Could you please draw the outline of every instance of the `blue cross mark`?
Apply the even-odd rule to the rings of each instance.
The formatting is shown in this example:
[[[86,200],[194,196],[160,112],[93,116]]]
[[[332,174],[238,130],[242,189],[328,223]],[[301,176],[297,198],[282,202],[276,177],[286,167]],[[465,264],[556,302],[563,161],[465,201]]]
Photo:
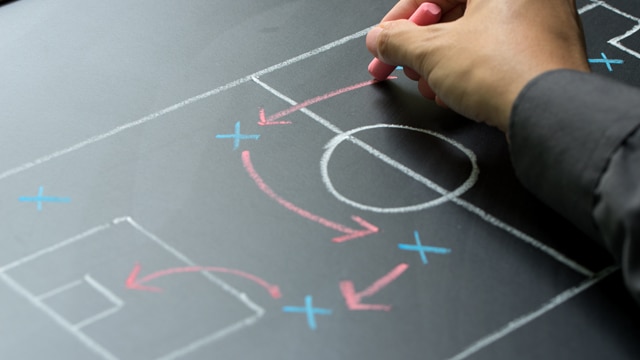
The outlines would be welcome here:
[[[43,186],[40,186],[38,192],[37,196],[33,197],[23,196],[19,198],[19,202],[37,202],[37,210],[40,211],[42,210],[42,203],[45,202],[68,203],[71,201],[70,198],[64,197],[60,197],[44,196],[43,193],[44,191]]]
[[[260,136],[255,134],[251,135],[243,134],[240,131],[240,122],[238,121],[235,125],[235,132],[232,134],[220,134],[216,135],[216,138],[221,139],[234,139],[234,151],[238,148],[241,140],[258,140]]]
[[[282,309],[283,312],[296,313],[305,313],[307,318],[308,327],[312,330],[316,330],[317,326],[315,318],[315,315],[332,315],[332,309],[319,308],[313,307],[312,300],[312,296],[308,295],[305,298],[305,307],[285,306]]]
[[[421,261],[422,259],[423,264],[427,264],[428,262],[426,255],[426,253],[447,254],[451,252],[451,250],[446,248],[427,246],[422,245],[420,239],[418,231],[414,231],[414,235],[416,243],[415,244],[398,244],[398,248],[402,250],[412,251],[416,251],[420,253]]]
[[[589,63],[604,63],[606,66],[609,72],[613,71],[611,64],[623,64],[624,62],[623,60],[619,59],[608,59],[604,53],[600,53],[602,58],[591,59],[587,59]]]

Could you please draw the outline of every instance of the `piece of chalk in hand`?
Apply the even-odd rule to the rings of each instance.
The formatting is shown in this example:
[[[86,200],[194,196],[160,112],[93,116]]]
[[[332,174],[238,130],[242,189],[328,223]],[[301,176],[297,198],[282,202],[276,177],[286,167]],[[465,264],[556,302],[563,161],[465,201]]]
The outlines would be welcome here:
[[[439,6],[433,3],[425,2],[419,6],[417,10],[413,13],[409,19],[411,21],[417,25],[422,26],[434,24],[440,21],[441,11]],[[375,57],[370,63],[368,67],[369,73],[377,80],[384,80],[393,72],[396,66],[384,63]]]

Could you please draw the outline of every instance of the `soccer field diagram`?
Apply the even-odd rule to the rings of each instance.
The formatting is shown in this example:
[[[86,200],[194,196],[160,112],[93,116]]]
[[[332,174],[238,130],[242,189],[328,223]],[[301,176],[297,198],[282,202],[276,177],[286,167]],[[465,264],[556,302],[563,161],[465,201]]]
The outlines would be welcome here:
[[[179,290],[182,282],[178,282],[173,297],[154,297],[126,296],[141,285],[127,281],[127,287],[123,286],[122,280],[136,275],[139,264],[151,262],[175,269],[187,269],[194,266],[191,260],[139,225],[132,218],[122,217],[93,228],[3,267],[0,276],[13,289],[22,295],[36,308],[44,312],[63,329],[100,357],[105,359],[134,358],[154,358],[171,359],[178,358],[254,322],[263,315],[264,310],[243,294],[208,272],[201,271],[202,276],[194,277],[189,285],[197,292],[190,291],[190,297],[181,296]],[[218,299],[227,297],[235,301],[217,302],[221,313],[202,313],[200,299],[207,298]],[[129,276],[121,272],[130,264],[136,264]],[[115,328],[119,330],[118,337],[108,331]],[[129,341],[134,341],[138,346],[132,347]],[[171,312],[160,310],[170,308]],[[129,309],[136,309],[134,314]]]
[[[474,147],[454,135],[405,123],[369,124],[365,108],[370,101],[379,101],[385,86],[404,86],[406,80],[391,78],[382,83],[353,75],[335,79],[335,87],[303,92],[304,82],[325,75],[305,69],[333,68],[364,39],[366,29],[177,103],[0,173],[0,184],[12,208],[1,214],[15,238],[33,238],[35,243],[3,253],[0,280],[12,292],[73,344],[65,355],[112,359],[171,359],[259,353],[251,349],[251,335],[274,340],[264,356],[286,358],[292,354],[276,345],[290,336],[300,336],[303,346],[320,351],[330,345],[313,343],[324,334],[334,342],[352,335],[355,348],[371,340],[354,334],[365,324],[378,337],[390,329],[417,328],[421,331],[408,339],[407,349],[429,349],[430,358],[465,359],[498,341],[507,341],[510,334],[577,297],[618,269],[614,266],[587,265],[484,209],[470,196],[483,170]],[[584,1],[578,6],[588,29],[590,19],[620,18],[620,31],[597,40],[588,57],[594,71],[617,74],[636,69],[640,59],[640,20],[602,1]],[[417,138],[440,148],[461,164],[445,181],[417,168],[390,145],[395,136]],[[457,312],[446,309],[426,321],[415,317],[416,307],[423,314],[435,313],[451,298],[474,326],[454,341],[440,345],[438,338],[416,341],[419,336],[442,331],[444,337],[457,332],[448,322]],[[376,191],[362,192],[344,184],[373,169],[394,181],[413,184],[407,190],[389,189],[391,196],[376,199]],[[292,256],[277,264],[259,258],[275,248],[320,253],[298,261]],[[347,355],[385,358],[401,346],[390,341]],[[541,285],[536,297],[523,299],[509,292],[525,284]],[[480,249],[492,249],[495,256],[468,266],[464,261],[484,254]],[[489,290],[480,298],[474,297],[478,287],[463,285],[477,274],[478,286]],[[405,230],[392,224],[400,218],[417,219]],[[308,280],[294,281],[288,274],[310,272]],[[501,301],[521,303],[501,312]],[[461,223],[471,227],[480,240],[474,241]],[[128,150],[144,137],[135,157]],[[328,266],[321,254],[336,260],[338,266]],[[481,319],[481,313],[501,314],[490,320]],[[304,166],[291,166],[297,157],[304,157]],[[449,229],[447,236],[434,229],[439,224]],[[422,293],[435,294],[424,305]],[[418,197],[408,193],[410,189],[423,189]],[[290,78],[303,83],[287,86]],[[456,283],[457,293],[445,290]],[[490,279],[500,274],[501,284]],[[557,273],[559,279],[544,283]],[[354,109],[341,110],[352,102]]]

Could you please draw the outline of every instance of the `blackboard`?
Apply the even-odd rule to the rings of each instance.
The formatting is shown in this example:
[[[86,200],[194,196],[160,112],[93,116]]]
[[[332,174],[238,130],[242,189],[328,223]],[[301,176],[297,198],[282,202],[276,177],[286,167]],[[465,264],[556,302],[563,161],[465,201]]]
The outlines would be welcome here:
[[[371,58],[364,46],[364,34],[393,4],[388,1],[168,1],[21,0],[0,7],[0,144],[0,300],[0,354],[7,359],[597,359],[636,359],[640,353],[640,311],[624,288],[619,271],[607,253],[522,189],[513,173],[503,134],[421,100],[412,82],[402,77],[373,84],[365,68]],[[593,71],[640,86],[640,7],[636,2],[578,0]]]

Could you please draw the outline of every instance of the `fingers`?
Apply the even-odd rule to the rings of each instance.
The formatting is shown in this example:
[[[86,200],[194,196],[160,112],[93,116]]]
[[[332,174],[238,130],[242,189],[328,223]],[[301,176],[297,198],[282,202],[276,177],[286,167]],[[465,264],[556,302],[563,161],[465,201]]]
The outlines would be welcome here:
[[[369,49],[375,56],[385,63],[390,64],[399,64],[404,65],[404,72],[410,79],[418,81],[418,91],[427,99],[436,100],[436,95],[427,81],[428,75],[428,70],[423,65],[422,59],[429,53],[429,26],[425,27],[420,27],[405,20],[398,20],[381,24],[370,32],[367,36],[366,42]],[[406,44],[419,44],[419,46],[406,46]]]
[[[456,20],[460,18],[464,15],[466,8],[466,1],[458,4],[451,9],[445,12],[443,10],[443,15],[441,19],[441,22],[450,22]]]
[[[431,100],[435,100],[436,96],[435,92],[432,89],[424,78],[420,78],[418,81],[418,89],[421,95],[426,98]]]
[[[408,19],[422,3],[427,2],[427,1],[438,5],[442,10],[443,14],[447,14],[452,10],[466,4],[467,0],[401,0],[383,17],[382,22],[403,19]],[[459,11],[455,14],[460,14],[458,17],[462,14]],[[451,16],[447,16],[447,18],[451,18]]]
[[[403,67],[403,71],[406,76],[412,80],[416,81],[420,79],[421,75],[419,73],[412,69],[408,67]]]
[[[381,31],[382,31],[382,27],[383,26],[379,25],[370,30],[367,34],[365,40],[366,47],[373,56],[378,57],[378,37]]]
[[[406,20],[397,20],[395,21],[385,22],[374,28],[368,33],[365,41],[368,49],[372,54],[386,64],[406,66],[425,76],[422,62],[425,53],[428,53],[430,29],[437,27],[439,25],[433,25],[422,27],[416,25]],[[407,46],[407,44],[415,44],[415,46]]]
[[[441,98],[436,95],[435,98],[435,103],[439,106],[446,109],[450,108],[443,102]]]
[[[420,54],[411,54],[411,51],[407,51],[402,44],[416,44],[424,45],[424,37],[420,38],[416,29],[402,20],[415,16],[417,8],[426,3],[436,4],[439,12],[437,20],[428,22],[432,24],[439,21],[444,22],[453,21],[463,16],[466,8],[467,0],[400,0],[384,18],[382,23],[371,31],[367,36],[366,42],[368,50],[377,58],[386,64],[399,64],[404,65],[404,72],[407,77],[418,82],[418,89],[424,97],[433,100],[439,100],[435,93],[423,76],[424,67],[415,67],[418,71],[414,70],[416,59],[420,62]],[[412,35],[415,42],[406,42]],[[405,40],[399,40],[401,33],[405,35]],[[369,72],[376,76],[370,67]],[[425,56],[424,47],[421,55]],[[444,106],[441,100],[438,105]],[[399,45],[395,46],[394,41]]]

